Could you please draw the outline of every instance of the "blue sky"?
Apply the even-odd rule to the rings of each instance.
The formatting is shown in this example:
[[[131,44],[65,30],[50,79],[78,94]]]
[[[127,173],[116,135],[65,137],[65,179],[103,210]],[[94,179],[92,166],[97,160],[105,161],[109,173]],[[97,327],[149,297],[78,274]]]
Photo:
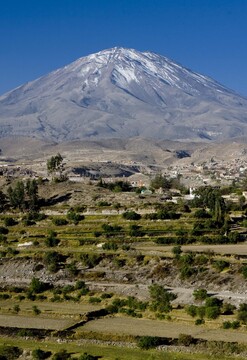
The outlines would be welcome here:
[[[119,46],[134,48],[141,51],[148,50],[164,55],[199,73],[210,76],[221,83],[247,97],[247,0],[0,0],[0,95],[24,83],[35,79],[69,63],[80,57],[108,48]]]

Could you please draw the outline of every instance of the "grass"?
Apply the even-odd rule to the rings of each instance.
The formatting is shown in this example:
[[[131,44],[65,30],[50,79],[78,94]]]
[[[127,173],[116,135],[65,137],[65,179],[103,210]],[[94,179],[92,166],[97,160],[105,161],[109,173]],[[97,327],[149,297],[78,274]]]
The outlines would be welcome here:
[[[39,348],[46,351],[51,351],[54,353],[62,349],[65,349],[72,354],[76,356],[85,352],[98,357],[103,360],[175,360],[242,360],[245,358],[231,356],[202,354],[198,353],[195,354],[191,353],[175,352],[171,351],[143,350],[136,348],[132,348],[113,346],[101,344],[102,345],[97,345],[82,341],[75,341],[72,343],[66,343],[59,344],[55,341],[47,340],[44,342],[38,342],[31,339],[22,339],[0,338],[0,345],[12,345],[20,347],[29,351]]]

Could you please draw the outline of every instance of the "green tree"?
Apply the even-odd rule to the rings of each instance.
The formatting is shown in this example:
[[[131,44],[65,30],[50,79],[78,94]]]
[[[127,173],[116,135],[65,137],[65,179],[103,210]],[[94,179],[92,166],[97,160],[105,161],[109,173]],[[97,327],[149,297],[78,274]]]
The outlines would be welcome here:
[[[170,189],[171,187],[171,181],[161,174],[156,174],[154,178],[151,180],[150,187],[156,189],[162,188],[163,189]]]
[[[53,179],[57,179],[61,181],[63,179],[63,175],[62,174],[64,169],[63,166],[63,158],[59,152],[57,155],[53,156],[47,160],[47,170],[48,174],[50,174],[55,178]],[[53,175],[57,175],[55,174],[58,173],[58,177]]]
[[[30,211],[36,210],[38,207],[38,185],[36,180],[34,178],[33,180],[29,179],[28,179],[26,183],[26,188],[25,186],[27,200],[28,206]]]
[[[45,252],[44,259],[44,263],[47,265],[50,272],[54,272],[54,273],[58,271],[60,267],[60,262],[62,262],[63,256],[57,252],[55,251],[50,251],[46,253]]]
[[[210,307],[206,307],[205,310],[205,314],[208,319],[217,319],[215,318],[219,317],[220,313],[220,307],[216,306],[212,306]]]
[[[46,290],[47,284],[46,284],[38,279],[38,278],[33,277],[30,284],[29,288],[30,292],[35,293],[40,293]]]
[[[197,307],[197,316],[201,319],[203,319],[205,316],[205,306],[199,306],[201,307]]]
[[[17,208],[21,210],[23,210],[25,206],[25,187],[23,182],[19,180],[13,188],[10,186],[7,191],[10,204],[13,208]]]
[[[149,291],[151,299],[151,307],[153,311],[165,312],[166,313],[171,311],[172,309],[171,301],[175,299],[176,295],[172,293],[167,291],[165,288],[160,285],[156,284],[149,286]]]
[[[206,186],[208,187],[201,187],[194,191],[195,197],[193,201],[192,202],[193,206],[197,207],[208,208],[215,219],[222,221],[223,217],[225,213],[225,203],[223,197],[222,197],[219,189],[216,189],[210,186]]]
[[[23,210],[26,208],[32,211],[37,209],[38,207],[38,186],[36,180],[32,180],[28,179],[25,186],[24,181],[17,181],[16,185],[14,187],[10,186],[9,187],[7,191],[10,205],[14,208],[19,208],[17,209]]]
[[[7,201],[6,196],[0,189],[0,212],[3,212],[5,208]]]

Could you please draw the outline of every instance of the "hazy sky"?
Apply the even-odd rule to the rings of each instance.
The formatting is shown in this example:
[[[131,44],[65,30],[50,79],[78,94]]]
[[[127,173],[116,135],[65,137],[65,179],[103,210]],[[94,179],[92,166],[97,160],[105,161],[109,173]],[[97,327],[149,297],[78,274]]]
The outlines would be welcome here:
[[[211,77],[247,97],[247,0],[0,0],[0,95],[24,83],[35,79],[69,63],[80,57],[108,48],[119,46],[133,48],[140,51],[149,50],[166,56],[197,72]]]

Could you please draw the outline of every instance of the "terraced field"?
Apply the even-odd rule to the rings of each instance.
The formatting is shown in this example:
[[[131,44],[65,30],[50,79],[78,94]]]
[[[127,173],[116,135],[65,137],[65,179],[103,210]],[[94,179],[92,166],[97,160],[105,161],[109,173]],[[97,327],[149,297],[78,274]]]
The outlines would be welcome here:
[[[66,344],[78,341],[108,341],[108,346],[123,341],[133,347],[132,358],[137,360],[141,356],[136,348],[139,337],[168,338],[177,344],[181,335],[191,336],[191,342],[204,340],[209,343],[217,341],[230,346],[236,342],[240,353],[245,354],[247,341],[245,336],[247,320],[239,315],[239,309],[247,297],[246,268],[247,248],[245,234],[245,209],[237,221],[231,221],[229,215],[220,226],[209,211],[191,206],[188,212],[189,204],[160,202],[152,197],[152,202],[136,193],[128,193],[128,205],[115,202],[114,194],[110,191],[91,185],[93,201],[89,210],[84,205],[72,207],[69,198],[59,203],[43,206],[37,214],[25,213],[11,209],[0,215],[0,328],[3,333],[10,331],[21,340],[16,329],[49,330],[51,344],[57,341]],[[205,299],[195,299],[194,291],[200,289],[207,292]],[[155,359],[164,358],[158,352],[150,353]],[[54,195],[48,199],[51,203],[55,199]],[[122,352],[120,356],[125,359],[127,355]],[[195,306],[189,313],[189,305]],[[36,333],[31,334],[36,342]],[[213,305],[208,307],[211,298]],[[109,359],[113,358],[111,349]],[[137,198],[138,206],[134,203]]]

